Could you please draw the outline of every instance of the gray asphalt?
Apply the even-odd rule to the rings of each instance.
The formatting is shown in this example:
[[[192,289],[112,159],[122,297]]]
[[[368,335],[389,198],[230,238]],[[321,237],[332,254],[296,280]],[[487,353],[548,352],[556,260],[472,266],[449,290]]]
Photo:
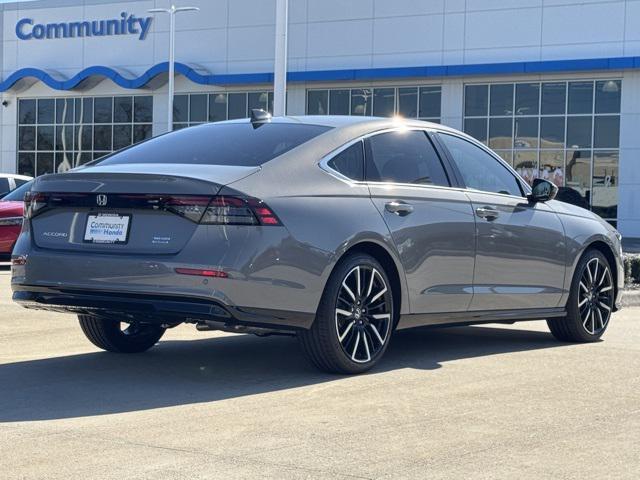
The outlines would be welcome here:
[[[640,462],[640,308],[617,313],[602,343],[587,345],[558,344],[547,332],[545,322],[526,322],[511,326],[488,326],[402,332],[394,338],[382,365],[370,374],[352,378],[320,374],[306,363],[295,340],[197,332],[188,325],[171,330],[154,350],[138,356],[120,356],[99,352],[85,340],[73,316],[28,311],[10,303],[9,276],[0,273],[0,479],[46,479],[353,478],[479,478],[565,478],[570,479],[639,478]]]

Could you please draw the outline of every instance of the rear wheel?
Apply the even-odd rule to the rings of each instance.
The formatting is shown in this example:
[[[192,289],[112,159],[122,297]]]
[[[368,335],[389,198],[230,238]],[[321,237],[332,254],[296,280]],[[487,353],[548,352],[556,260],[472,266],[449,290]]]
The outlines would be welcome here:
[[[83,332],[88,339],[97,347],[110,352],[121,353],[137,353],[146,351],[155,345],[164,334],[165,329],[158,325],[154,325],[133,323],[129,324],[115,320],[108,320],[87,315],[79,315],[78,318]]]
[[[310,360],[319,368],[328,372],[352,374],[364,372],[373,367],[380,359],[388,346],[392,331],[394,314],[394,306],[390,284],[386,273],[383,268],[373,257],[363,254],[352,254],[341,261],[330,277],[322,297],[315,321],[310,330],[301,332],[299,336],[302,346]]]
[[[558,319],[549,319],[547,322],[552,334],[559,340],[569,342],[593,342],[598,340],[604,333],[609,323],[614,304],[614,284],[609,263],[602,253],[596,250],[589,250],[584,255],[577,266],[572,283],[571,290],[567,306],[567,317]]]

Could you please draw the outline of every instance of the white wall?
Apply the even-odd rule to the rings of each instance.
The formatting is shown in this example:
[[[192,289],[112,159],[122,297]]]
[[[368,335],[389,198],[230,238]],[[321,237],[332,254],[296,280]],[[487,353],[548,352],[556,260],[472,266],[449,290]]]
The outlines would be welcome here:
[[[441,65],[552,59],[569,59],[640,55],[640,31],[637,27],[637,19],[640,15],[640,0],[422,0],[290,0],[290,70],[306,70],[424,65]],[[3,7],[3,72],[5,76],[20,67],[33,66],[53,69],[69,76],[90,65],[107,65],[124,68],[134,74],[140,74],[151,65],[166,60],[167,17],[160,15],[154,20],[148,38],[142,42],[134,35],[79,39],[17,40],[14,31],[17,20],[28,16],[41,23],[65,21],[117,18],[122,11],[145,17],[149,8],[169,5],[167,0],[118,1],[102,2],[93,0],[75,1],[51,0]],[[198,5],[202,12],[182,14],[178,20],[177,58],[181,61],[199,64],[214,74],[272,71],[275,0],[175,0],[178,5]]]

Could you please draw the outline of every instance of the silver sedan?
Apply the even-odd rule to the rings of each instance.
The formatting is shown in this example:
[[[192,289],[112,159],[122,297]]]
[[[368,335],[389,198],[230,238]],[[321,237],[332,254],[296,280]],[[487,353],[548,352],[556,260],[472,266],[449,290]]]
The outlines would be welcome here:
[[[13,253],[13,299],[26,307],[78,314],[83,332],[97,346],[111,352],[142,352],[155,345],[167,329],[187,322],[202,330],[215,329],[243,333],[297,335],[310,360],[321,369],[341,373],[360,373],[374,366],[383,355],[395,330],[427,325],[468,324],[546,319],[552,334],[561,341],[588,342],[599,340],[609,324],[623,283],[620,234],[592,212],[555,200],[556,186],[539,178],[530,188],[513,169],[488,148],[464,134],[444,126],[417,121],[358,117],[273,117],[256,110],[250,119],[201,125],[151,139],[71,171],[37,178],[26,201],[26,221]]]

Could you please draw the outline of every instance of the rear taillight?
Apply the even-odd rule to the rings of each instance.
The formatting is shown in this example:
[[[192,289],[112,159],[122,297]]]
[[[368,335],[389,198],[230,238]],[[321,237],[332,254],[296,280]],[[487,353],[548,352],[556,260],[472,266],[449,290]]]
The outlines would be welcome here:
[[[272,210],[262,201],[252,198],[229,197],[223,196],[213,197],[200,222],[201,224],[214,225],[257,225],[274,226],[281,225],[279,220]]]
[[[183,196],[185,197],[174,196],[166,200],[163,204],[166,210],[177,214],[183,216],[196,223],[199,223],[206,211],[211,199],[210,197]]]
[[[168,195],[144,194],[101,194],[101,199],[97,199],[97,194],[75,193],[52,193],[30,192],[25,195],[25,218],[31,218],[48,208],[85,208],[115,211],[143,209],[162,210],[179,215],[195,223],[210,225],[253,225],[276,226],[282,225],[273,211],[262,201],[254,198],[246,197],[222,196]],[[107,203],[102,204],[99,200]]]

